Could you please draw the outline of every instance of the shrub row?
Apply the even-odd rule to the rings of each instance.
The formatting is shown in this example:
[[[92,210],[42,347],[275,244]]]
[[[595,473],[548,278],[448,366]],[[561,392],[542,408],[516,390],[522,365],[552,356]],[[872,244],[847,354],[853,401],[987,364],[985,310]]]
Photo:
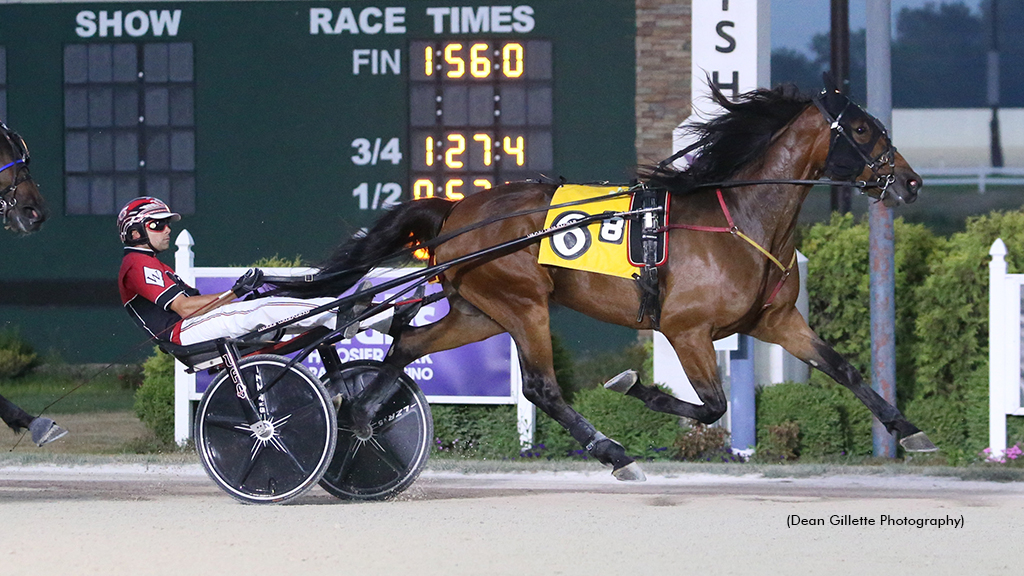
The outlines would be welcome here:
[[[936,236],[922,225],[895,220],[897,405],[913,423],[925,431],[953,463],[972,458],[988,444],[988,249],[1000,237],[1011,247],[1008,261],[1010,273],[1024,271],[1024,211],[995,212],[968,220],[965,231],[946,238]],[[809,258],[808,282],[810,325],[870,380],[870,316],[869,309],[868,224],[834,214],[830,222],[813,226],[805,232],[800,248]],[[828,417],[805,410],[800,421],[793,412],[788,386],[762,391],[758,408],[760,440],[768,437],[767,426],[778,425],[779,419],[791,415],[801,428],[800,453],[836,454],[836,447],[853,454],[870,453],[870,414],[847,401],[852,394],[837,389],[841,396],[822,396],[828,387],[819,377],[807,393],[830,405]],[[1023,439],[1024,422],[1010,417],[1009,444]],[[830,429],[831,409],[841,414],[845,405],[848,425]],[[817,431],[827,429],[830,433],[820,437]]]

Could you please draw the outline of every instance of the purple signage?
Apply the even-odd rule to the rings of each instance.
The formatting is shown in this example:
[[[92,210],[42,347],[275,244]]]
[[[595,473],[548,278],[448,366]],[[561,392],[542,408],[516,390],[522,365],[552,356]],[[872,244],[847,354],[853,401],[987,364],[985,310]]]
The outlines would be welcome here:
[[[509,334],[502,334],[480,342],[423,357],[408,366],[405,371],[421,388],[427,396],[458,397],[461,402],[472,402],[472,398],[493,402],[503,398],[513,398],[511,371],[512,343]],[[336,346],[342,362],[364,359],[382,360],[392,340],[389,336],[368,329],[349,340],[340,341]],[[196,287],[202,294],[215,294],[229,290],[237,277],[196,277]],[[423,307],[412,323],[417,326],[428,324],[439,320],[447,314],[449,307],[445,299]],[[314,352],[302,362],[316,375],[322,375],[324,369],[318,353]],[[401,270],[388,270],[368,279],[376,285],[400,277],[405,273]],[[215,377],[204,372],[196,373],[196,394],[204,392]],[[376,295],[373,301],[380,302],[403,289],[399,287]],[[440,284],[427,284],[427,294],[441,291]]]

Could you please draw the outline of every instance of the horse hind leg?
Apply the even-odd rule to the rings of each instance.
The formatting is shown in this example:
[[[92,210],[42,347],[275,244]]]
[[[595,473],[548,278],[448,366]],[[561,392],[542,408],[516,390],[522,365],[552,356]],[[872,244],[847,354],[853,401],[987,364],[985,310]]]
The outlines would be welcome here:
[[[575,440],[600,462],[613,467],[613,477],[623,481],[642,481],[647,479],[639,466],[626,452],[622,445],[604,435],[564,401],[554,375],[550,331],[536,328],[549,325],[547,302],[543,295],[534,294],[516,300],[517,306],[510,305],[499,295],[485,296],[471,292],[473,300],[482,303],[482,309],[460,297],[456,299],[452,310],[459,310],[452,323],[443,326],[444,334],[413,329],[396,352],[406,358],[413,354],[421,354],[428,350],[436,351],[440,341],[451,348],[475,340],[465,340],[467,331],[477,331],[475,338],[508,331],[519,347],[523,378],[523,393],[526,398],[565,428]],[[510,286],[510,283],[491,283],[497,286]]]
[[[521,352],[521,361],[523,365],[523,392],[525,397],[562,425],[579,444],[592,456],[602,463],[613,467],[612,475],[620,481],[643,481],[647,478],[635,460],[627,455],[624,446],[600,432],[585,418],[569,406],[562,397],[553,373],[545,370],[529,360]]]
[[[620,481],[642,481],[647,478],[638,464],[629,456],[621,444],[600,432],[585,418],[565,402],[557,383],[554,373],[550,331],[546,329],[537,330],[538,326],[549,327],[548,309],[545,301],[518,311],[489,311],[511,334],[519,347],[523,376],[523,394],[530,401],[565,428],[576,441],[592,456],[605,465],[612,466],[612,475]]]

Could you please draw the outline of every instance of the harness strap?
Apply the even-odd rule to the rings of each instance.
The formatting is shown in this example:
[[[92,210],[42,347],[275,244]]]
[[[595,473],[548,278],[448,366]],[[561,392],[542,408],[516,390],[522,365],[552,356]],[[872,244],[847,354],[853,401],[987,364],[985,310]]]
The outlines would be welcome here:
[[[21,164],[25,163],[24,159],[18,159],[16,160],[11,162],[1,167],[0,168],[0,172],[2,172],[8,168],[9,168],[16,165],[17,164]]]
[[[8,213],[17,205],[17,200],[14,196],[13,193],[21,183],[27,180],[27,178],[19,178],[17,171],[12,179],[12,183],[0,192],[0,217],[5,225],[8,219]],[[19,164],[25,164],[24,158],[13,161],[1,167],[0,172]]]
[[[796,255],[795,250],[788,266],[782,264],[782,262],[761,245],[738,229],[724,200],[721,189],[717,189],[716,192],[719,203],[729,227],[716,227],[682,224],[667,224],[659,228],[657,232],[663,232],[672,229],[683,229],[695,231],[722,233],[728,232],[742,239],[759,251],[771,262],[783,272],[782,277],[764,305],[762,310],[770,306],[780,291],[785,281],[789,276],[796,261]]]

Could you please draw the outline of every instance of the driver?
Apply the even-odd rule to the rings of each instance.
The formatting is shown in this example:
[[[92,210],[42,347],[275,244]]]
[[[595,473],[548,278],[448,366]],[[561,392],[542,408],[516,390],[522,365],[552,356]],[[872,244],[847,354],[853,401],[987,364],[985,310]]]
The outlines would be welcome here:
[[[176,275],[171,267],[158,260],[157,254],[168,249],[171,242],[170,223],[181,219],[161,200],[151,197],[140,197],[130,201],[120,211],[117,220],[120,237],[125,246],[119,277],[119,287],[123,306],[134,321],[156,340],[183,345],[188,345],[224,337],[237,337],[309,311],[335,299],[329,298],[305,299],[274,297],[232,302],[257,290],[263,283],[263,272],[257,268],[250,269],[237,280],[230,291],[217,295],[202,295]],[[330,310],[297,321],[287,327],[289,331],[302,331],[318,326],[335,329],[337,312]]]

